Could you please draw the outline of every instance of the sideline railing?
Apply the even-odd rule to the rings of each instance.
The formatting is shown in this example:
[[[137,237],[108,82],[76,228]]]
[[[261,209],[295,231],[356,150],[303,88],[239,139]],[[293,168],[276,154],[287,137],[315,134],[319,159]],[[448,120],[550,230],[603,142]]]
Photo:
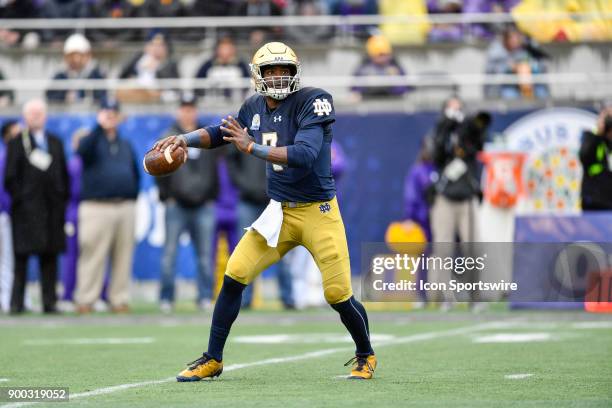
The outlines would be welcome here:
[[[332,15],[310,16],[277,16],[255,17],[248,16],[206,17],[150,17],[130,18],[34,19],[0,19],[0,28],[26,30],[53,29],[72,29],[76,30],[93,29],[118,29],[167,28],[229,28],[252,27],[307,26],[365,26],[389,23],[402,24],[421,24],[426,22],[434,24],[473,24],[482,23],[487,24],[519,22],[547,22],[571,19],[584,22],[597,19],[612,20],[612,12],[564,13],[556,12],[554,13],[523,13],[514,15],[510,13],[467,13],[445,14],[409,15],[354,15],[340,16]]]
[[[106,79],[80,79],[62,80],[42,79],[9,79],[0,81],[0,89],[25,90],[29,91],[42,90],[96,90],[141,89],[163,90],[182,89],[202,89],[206,90],[221,89],[239,89],[251,87],[251,80],[247,78],[229,81],[222,81],[210,78],[191,78],[157,79],[154,86],[145,86],[136,79],[123,79],[110,78]],[[416,88],[452,86],[466,86],[516,84],[525,84],[525,78],[512,74],[454,74],[450,73],[438,75],[418,74],[410,74],[403,76],[304,76],[302,80],[304,85],[321,87],[333,89],[348,88],[355,86],[366,87],[405,86]],[[530,82],[540,84],[596,86],[604,84],[612,84],[612,72],[573,72],[571,73],[555,73],[533,74]]]

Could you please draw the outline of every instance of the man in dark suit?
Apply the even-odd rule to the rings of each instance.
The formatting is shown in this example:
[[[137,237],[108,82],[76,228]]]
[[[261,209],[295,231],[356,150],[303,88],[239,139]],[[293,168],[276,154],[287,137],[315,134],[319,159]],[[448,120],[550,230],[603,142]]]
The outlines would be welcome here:
[[[26,103],[23,109],[24,129],[20,135],[8,143],[4,183],[5,188],[11,196],[11,220],[13,228],[13,243],[15,256],[14,277],[11,300],[11,313],[18,314],[24,312],[24,296],[26,281],[27,263],[29,256],[38,255],[40,262],[43,309],[44,313],[55,313],[56,293],[55,287],[57,274],[57,255],[65,249],[64,216],[69,191],[67,170],[62,141],[44,130],[46,119],[46,104],[41,100],[35,99]]]

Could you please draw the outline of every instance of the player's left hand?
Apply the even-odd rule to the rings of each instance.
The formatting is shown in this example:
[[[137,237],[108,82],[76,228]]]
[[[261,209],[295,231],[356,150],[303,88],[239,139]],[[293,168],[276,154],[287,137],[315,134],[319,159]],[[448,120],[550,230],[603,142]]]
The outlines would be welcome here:
[[[222,123],[220,129],[225,132],[224,140],[233,143],[239,150],[243,152],[247,152],[247,149],[252,140],[249,135],[246,127],[242,128],[240,124],[236,119],[231,116],[227,116],[227,119],[222,119]]]

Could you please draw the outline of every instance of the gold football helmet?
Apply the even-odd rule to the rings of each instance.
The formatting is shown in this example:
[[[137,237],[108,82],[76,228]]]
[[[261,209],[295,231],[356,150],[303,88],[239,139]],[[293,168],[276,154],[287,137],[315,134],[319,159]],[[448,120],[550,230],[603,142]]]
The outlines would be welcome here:
[[[294,51],[284,43],[278,42],[270,42],[261,47],[254,55],[250,67],[255,86],[256,92],[262,95],[281,100],[300,89],[301,67],[300,63]],[[291,67],[292,75],[288,76],[272,76],[265,78],[263,76],[263,66],[280,65]]]

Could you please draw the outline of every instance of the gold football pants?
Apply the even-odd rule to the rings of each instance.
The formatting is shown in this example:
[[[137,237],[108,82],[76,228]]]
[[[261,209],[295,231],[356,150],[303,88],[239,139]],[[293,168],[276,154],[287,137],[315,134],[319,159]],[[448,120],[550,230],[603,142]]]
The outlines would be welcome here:
[[[242,284],[249,285],[264,269],[277,262],[291,249],[299,245],[304,246],[312,255],[322,274],[323,287],[325,298],[329,304],[335,304],[348,300],[352,295],[350,266],[347,242],[343,223],[335,196],[331,201],[309,203],[295,208],[283,207],[283,221],[277,247],[273,248],[268,246],[265,239],[258,232],[251,230],[245,233],[230,257],[225,274]]]

